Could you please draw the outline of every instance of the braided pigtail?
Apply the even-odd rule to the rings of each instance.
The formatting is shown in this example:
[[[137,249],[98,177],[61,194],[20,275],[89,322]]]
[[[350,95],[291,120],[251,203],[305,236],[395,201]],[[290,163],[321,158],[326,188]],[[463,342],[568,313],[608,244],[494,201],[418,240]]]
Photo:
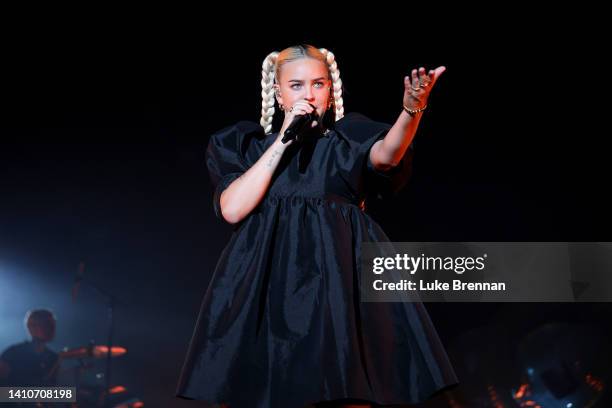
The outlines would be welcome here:
[[[265,59],[262,65],[262,78],[261,82],[262,88],[262,104],[260,124],[263,127],[266,134],[272,133],[272,122],[275,111],[274,103],[275,101],[275,91],[274,86],[275,72],[274,74],[276,60],[279,52],[271,52]]]
[[[325,56],[327,62],[331,77],[333,86],[333,104],[335,112],[335,120],[337,121],[344,116],[344,111],[342,93],[342,81],[340,78],[340,72],[338,68],[336,63],[334,54],[330,51],[324,48],[320,48],[321,53]]]

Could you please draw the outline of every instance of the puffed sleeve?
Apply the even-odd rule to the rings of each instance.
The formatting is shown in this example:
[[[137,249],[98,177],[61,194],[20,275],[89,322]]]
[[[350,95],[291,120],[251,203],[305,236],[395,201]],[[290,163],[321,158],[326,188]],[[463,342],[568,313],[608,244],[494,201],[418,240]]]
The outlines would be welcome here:
[[[392,125],[374,121],[359,113],[350,113],[336,123],[336,130],[343,134],[351,143],[351,155],[353,171],[361,176],[359,184],[365,195],[376,195],[380,198],[390,197],[396,194],[406,186],[412,174],[412,167],[414,152],[414,141],[409,147],[398,165],[385,172],[376,170],[370,160],[369,153],[375,142],[384,138],[390,129]]]
[[[215,133],[210,137],[206,151],[205,158],[206,165],[208,169],[213,191],[213,206],[215,214],[218,218],[224,220],[221,213],[220,202],[221,193],[235,180],[252,166],[249,150],[254,140],[261,140],[265,135],[262,127],[254,122],[243,121],[231,126],[227,127]]]

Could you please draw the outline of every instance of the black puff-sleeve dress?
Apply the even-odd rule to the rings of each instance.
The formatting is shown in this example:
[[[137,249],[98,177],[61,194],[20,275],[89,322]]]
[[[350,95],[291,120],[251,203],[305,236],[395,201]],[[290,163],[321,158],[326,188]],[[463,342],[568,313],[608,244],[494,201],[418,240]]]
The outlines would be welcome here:
[[[367,401],[381,405],[410,404],[423,401],[436,392],[458,382],[450,362],[422,303],[394,302],[361,302],[359,298],[360,261],[362,242],[389,241],[382,229],[362,208],[363,200],[371,194],[392,195],[404,186],[410,175],[413,148],[409,149],[398,167],[387,173],[376,172],[369,159],[369,150],[374,143],[385,136],[391,126],[370,120],[363,115],[352,113],[337,121],[334,129],[287,148],[273,177],[269,190],[258,207],[242,221],[232,225],[233,233],[217,264],[210,284],[205,294],[178,385],[177,397],[227,404],[232,408],[300,408],[319,402],[345,399]],[[233,181],[252,166],[277,137],[277,133],[265,135],[262,128],[254,122],[241,122],[212,135],[206,154],[206,162],[214,188],[214,210],[220,218],[220,193]]]

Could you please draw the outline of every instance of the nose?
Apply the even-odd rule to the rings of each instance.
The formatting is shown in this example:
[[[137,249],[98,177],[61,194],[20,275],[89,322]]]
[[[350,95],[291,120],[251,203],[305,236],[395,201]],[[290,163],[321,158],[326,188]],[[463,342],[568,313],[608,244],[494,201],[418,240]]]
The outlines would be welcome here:
[[[306,89],[304,97],[305,100],[309,101],[309,102],[314,100],[314,95],[311,87],[306,87]]]

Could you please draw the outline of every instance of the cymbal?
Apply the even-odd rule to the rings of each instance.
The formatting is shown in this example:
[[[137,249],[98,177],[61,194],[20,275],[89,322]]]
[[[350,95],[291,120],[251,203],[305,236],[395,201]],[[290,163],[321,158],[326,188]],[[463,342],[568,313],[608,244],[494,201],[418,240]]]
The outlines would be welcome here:
[[[102,358],[106,356],[109,352],[109,347],[107,346],[102,345],[98,345],[94,347],[94,356],[98,358]],[[127,353],[127,349],[123,347],[117,346],[113,346],[110,351],[111,357],[117,357],[123,355]]]
[[[69,349],[64,350],[59,353],[60,357],[65,359],[68,358],[106,358],[109,353],[109,347],[104,345],[95,345],[91,346],[85,346]],[[125,354],[128,350],[126,348],[118,346],[113,346],[110,350],[111,357],[118,357]]]
[[[90,384],[84,383],[86,384],[81,384],[77,387],[79,391],[83,392],[94,393],[103,393],[106,388],[102,385],[96,384]],[[127,392],[127,387],[120,385],[111,386],[108,390],[108,394],[114,395],[115,394],[119,394]]]
[[[115,386],[114,386],[109,389],[109,394],[116,394],[123,393],[127,391],[126,387],[119,385]]]
[[[107,390],[105,386],[98,384],[91,384],[85,383],[78,386],[76,391],[78,400],[80,401],[79,407],[99,406],[100,402],[107,396],[108,402],[112,402],[111,406],[114,407],[123,400],[133,397],[130,393],[128,393],[126,387],[119,385],[112,386]]]

